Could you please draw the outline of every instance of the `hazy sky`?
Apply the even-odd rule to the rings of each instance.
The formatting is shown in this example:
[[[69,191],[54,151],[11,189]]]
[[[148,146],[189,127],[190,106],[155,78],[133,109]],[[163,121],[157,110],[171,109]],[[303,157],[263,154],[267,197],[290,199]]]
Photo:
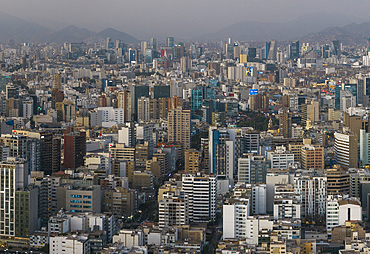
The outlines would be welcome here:
[[[34,22],[41,23],[55,29],[71,24],[97,31],[110,27],[129,33],[139,39],[145,39],[155,36],[159,39],[167,35],[177,37],[195,36],[208,32],[212,32],[231,24],[242,21],[268,21],[281,22],[290,21],[303,15],[311,13],[324,12],[337,13],[341,15],[367,18],[370,7],[370,1],[364,0],[232,0],[101,0],[0,0],[0,11]]]

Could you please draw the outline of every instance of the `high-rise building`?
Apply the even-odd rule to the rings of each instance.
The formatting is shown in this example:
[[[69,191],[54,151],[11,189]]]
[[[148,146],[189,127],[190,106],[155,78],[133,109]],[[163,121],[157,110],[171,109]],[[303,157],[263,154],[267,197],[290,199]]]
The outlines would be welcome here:
[[[291,43],[290,48],[290,59],[298,59],[300,55],[300,50],[299,41],[295,41]]]
[[[117,107],[123,109],[124,111],[124,121],[126,122],[131,120],[131,115],[128,115],[128,107],[132,105],[130,105],[129,106],[128,101],[129,91],[128,90],[124,90],[118,93],[118,103]]]
[[[344,196],[350,194],[350,176],[348,170],[340,166],[336,165],[335,164],[334,168],[326,170],[327,182],[327,194],[330,195],[340,195]]]
[[[54,89],[53,89],[51,93],[51,106],[54,110],[55,108],[55,106],[57,102],[63,102],[64,98],[64,92],[62,90]]]
[[[184,194],[188,196],[189,222],[207,222],[210,220],[214,221],[216,217],[217,203],[217,179],[215,176],[187,174],[182,174],[182,189]]]
[[[286,111],[284,112],[279,114],[279,121],[280,133],[282,133],[284,138],[291,138],[292,136],[292,112]]]
[[[170,89],[171,87],[167,85],[154,85],[153,90],[153,95],[154,99],[164,98],[168,98],[171,97],[170,94]]]
[[[63,167],[66,168],[77,168],[84,165],[84,156],[86,156],[86,133],[84,132],[73,132],[64,135],[64,162]]]
[[[169,47],[174,47],[174,37],[166,37],[166,46]]]
[[[189,223],[189,210],[187,196],[184,195],[184,193],[169,192],[165,192],[162,199],[159,202],[159,228],[162,229],[166,228],[170,226],[180,226]]]
[[[354,198],[346,199],[339,195],[328,195],[328,198],[326,206],[327,211],[326,216],[326,223],[327,233],[329,237],[332,235],[334,227],[342,226],[346,224],[346,222],[351,221],[362,221],[362,210],[361,205],[358,200]]]
[[[259,183],[266,183],[266,179],[267,171],[269,165],[268,164],[265,160],[264,156],[258,156],[246,155],[238,159],[238,182],[241,183],[247,184],[252,183],[252,184]]]
[[[268,53],[268,60],[276,60],[277,52],[277,44],[276,40],[272,40],[270,43],[270,47]]]
[[[54,89],[62,90],[62,78],[61,73],[58,73],[54,74]]]
[[[200,166],[200,152],[194,149],[190,149],[185,151],[185,169],[184,169],[186,173],[195,173],[199,172]]]
[[[203,99],[203,91],[202,87],[196,87],[195,89],[191,90],[191,110],[194,111],[195,111],[201,108],[202,107]]]
[[[209,156],[210,172],[219,176],[225,177],[232,181],[234,173],[235,163],[235,135],[234,130],[228,129],[213,129],[215,128],[209,130]]]
[[[346,134],[336,133],[334,135],[335,140],[334,149],[335,158],[337,163],[343,166],[350,168],[356,168],[358,165],[358,140],[356,135],[350,133]]]
[[[134,119],[136,122],[137,118],[137,109],[138,99],[141,97],[149,97],[149,86],[139,85],[132,85],[130,86],[131,100],[131,111],[134,116]]]
[[[326,212],[327,183],[327,178],[323,176],[316,176],[312,177],[308,176],[298,176],[294,178],[294,191],[301,196],[301,217],[306,217],[317,218],[325,216]]]
[[[138,97],[137,112],[137,121],[140,122],[144,122],[149,120],[150,118],[149,114],[150,104],[150,99],[146,97],[140,97],[139,99]]]
[[[311,169],[324,169],[325,165],[324,160],[324,147],[310,145],[306,145],[301,148],[301,163],[302,169],[308,170]]]
[[[186,150],[190,149],[190,110],[183,110],[181,106],[168,111],[168,141],[171,143],[180,143],[181,145],[180,158],[184,159],[184,154]]]
[[[151,38],[150,45],[152,50],[153,49],[155,52],[157,49],[157,39],[155,38]]]
[[[118,142],[119,144],[123,144],[127,147],[135,147],[136,143],[136,128],[133,123],[126,123],[126,126],[122,127],[119,131],[118,129]]]
[[[19,206],[21,200],[19,200],[19,195],[16,195],[17,191],[27,188],[28,184],[28,166],[24,159],[19,159],[12,157],[8,157],[7,161],[0,162],[0,169],[3,175],[0,179],[2,190],[4,194],[0,196],[0,201],[3,205],[0,212],[5,216],[0,216],[0,224],[2,225],[0,229],[0,236],[10,237],[21,236],[20,234],[23,230],[17,232],[16,229],[20,230],[16,224],[20,216],[20,213],[27,210],[32,209],[38,214],[38,200],[31,199],[37,203],[31,205],[31,207],[29,203],[27,207],[28,208]],[[32,232],[38,228],[29,228],[28,234],[34,233]],[[23,216],[29,220],[31,215],[24,213]],[[34,223],[35,221],[31,222]]]

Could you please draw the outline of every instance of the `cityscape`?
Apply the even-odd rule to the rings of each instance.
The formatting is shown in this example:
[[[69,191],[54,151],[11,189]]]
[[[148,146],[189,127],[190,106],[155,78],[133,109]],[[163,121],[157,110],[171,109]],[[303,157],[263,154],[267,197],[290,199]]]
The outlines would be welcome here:
[[[225,24],[225,28],[200,35],[201,27],[192,35],[187,27],[182,35],[151,36],[154,32],[132,35],[102,23],[94,29],[60,23],[41,24],[0,12],[0,253],[111,254],[322,254],[370,253],[370,22],[345,23],[351,18],[342,17],[342,24],[335,18],[325,26],[317,19],[315,25],[302,27],[303,19],[296,23],[253,23],[253,29],[243,30],[248,23]]]

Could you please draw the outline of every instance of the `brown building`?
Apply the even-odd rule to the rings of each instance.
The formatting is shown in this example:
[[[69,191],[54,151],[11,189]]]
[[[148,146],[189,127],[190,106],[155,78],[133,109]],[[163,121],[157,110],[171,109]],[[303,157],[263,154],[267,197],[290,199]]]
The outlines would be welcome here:
[[[117,187],[119,188],[104,190],[103,193],[103,204],[102,206],[103,212],[109,212],[115,215],[129,217],[134,215],[137,209],[137,190],[126,189],[121,187]]]
[[[178,107],[182,107],[182,102],[183,102],[182,98],[177,98],[179,97],[175,96],[171,98],[168,98],[168,104],[167,108],[168,110],[175,109]]]
[[[153,176],[151,172],[149,171],[143,171],[145,172],[138,171],[134,171],[133,174],[132,188],[135,189],[140,189],[142,188],[147,189],[151,189],[154,187],[153,184]]]
[[[159,162],[157,157],[153,157],[152,160],[148,160],[146,163],[146,171],[148,171],[152,172],[154,179],[155,184],[161,184],[161,180],[164,173],[161,169],[161,163]]]
[[[52,90],[51,95],[51,106],[54,110],[56,107],[56,103],[59,102],[63,102],[64,98],[64,92],[55,88],[55,89]]]
[[[184,159],[184,152],[188,149],[190,149],[190,110],[183,110],[182,107],[177,107],[176,109],[172,109],[168,111],[168,139],[169,143],[181,143],[181,150],[179,154],[179,158]]]
[[[188,173],[195,173],[199,172],[200,160],[200,152],[194,149],[190,149],[185,151],[185,172]]]
[[[146,163],[149,159],[149,143],[145,141],[144,144],[137,144],[135,148],[135,170],[139,170],[144,171],[146,168]]]
[[[86,155],[86,133],[84,132],[71,132],[73,133],[64,134],[64,162],[63,167],[66,168],[77,168],[84,165],[84,158]]]
[[[349,173],[345,168],[340,166],[341,165],[336,165],[331,169],[327,169],[327,195],[345,195],[350,194],[350,177]]]
[[[122,108],[124,111],[124,121],[127,122],[128,120],[128,95],[129,91],[128,90],[124,90],[118,93],[118,108]]]
[[[279,123],[280,133],[282,133],[284,138],[292,138],[292,112],[287,112],[287,111],[280,114],[279,115]]]
[[[346,221],[344,226],[338,226],[333,228],[332,231],[331,239],[331,243],[335,243],[342,244],[344,243],[352,240],[355,232],[357,233],[357,239],[360,240],[364,240],[366,237],[366,232],[362,226],[360,225],[358,221]]]
[[[301,163],[302,169],[324,169],[325,165],[324,160],[324,149],[323,147],[310,145],[306,145],[301,147]]]

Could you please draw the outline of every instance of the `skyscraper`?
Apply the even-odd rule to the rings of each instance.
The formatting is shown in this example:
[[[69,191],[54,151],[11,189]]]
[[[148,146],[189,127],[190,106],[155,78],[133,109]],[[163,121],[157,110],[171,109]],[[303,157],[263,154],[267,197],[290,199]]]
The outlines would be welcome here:
[[[84,165],[84,157],[86,154],[86,133],[84,132],[73,132],[64,135],[64,162],[63,167],[66,168],[77,168]]]
[[[300,49],[299,46],[299,42],[298,40],[291,43],[290,51],[291,49],[290,54],[290,59],[295,59],[299,58]]]
[[[184,159],[184,152],[190,148],[190,110],[183,110],[181,106],[168,111],[168,141],[174,143],[180,143],[181,145],[180,158]]]
[[[291,138],[292,136],[292,113],[287,111],[283,112],[284,113],[279,114],[279,122],[280,132],[283,134],[284,138]]]
[[[152,50],[153,49],[155,52],[157,49],[157,39],[155,38],[151,38],[150,45]]]
[[[270,46],[269,49],[267,56],[268,56],[267,59],[272,60],[276,60],[277,50],[277,44],[276,40],[272,40],[269,45]]]
[[[62,90],[62,80],[61,73],[57,73],[55,74],[54,75],[54,88],[57,89]]]
[[[189,215],[188,213],[189,222],[207,222],[210,220],[215,220],[216,216],[217,196],[217,178],[214,176],[200,175],[182,174],[182,187],[184,194],[188,196],[188,203]]]
[[[132,85],[130,86],[131,98],[131,112],[134,116],[134,120],[137,120],[137,108],[138,98],[143,97],[149,97],[149,86],[139,85]]]
[[[128,95],[129,91],[128,90],[124,90],[118,93],[118,108],[120,108],[124,110],[124,121],[127,122],[129,118],[129,120],[131,120],[131,116],[128,117]]]
[[[166,46],[169,47],[173,47],[174,45],[174,37],[166,37]]]

